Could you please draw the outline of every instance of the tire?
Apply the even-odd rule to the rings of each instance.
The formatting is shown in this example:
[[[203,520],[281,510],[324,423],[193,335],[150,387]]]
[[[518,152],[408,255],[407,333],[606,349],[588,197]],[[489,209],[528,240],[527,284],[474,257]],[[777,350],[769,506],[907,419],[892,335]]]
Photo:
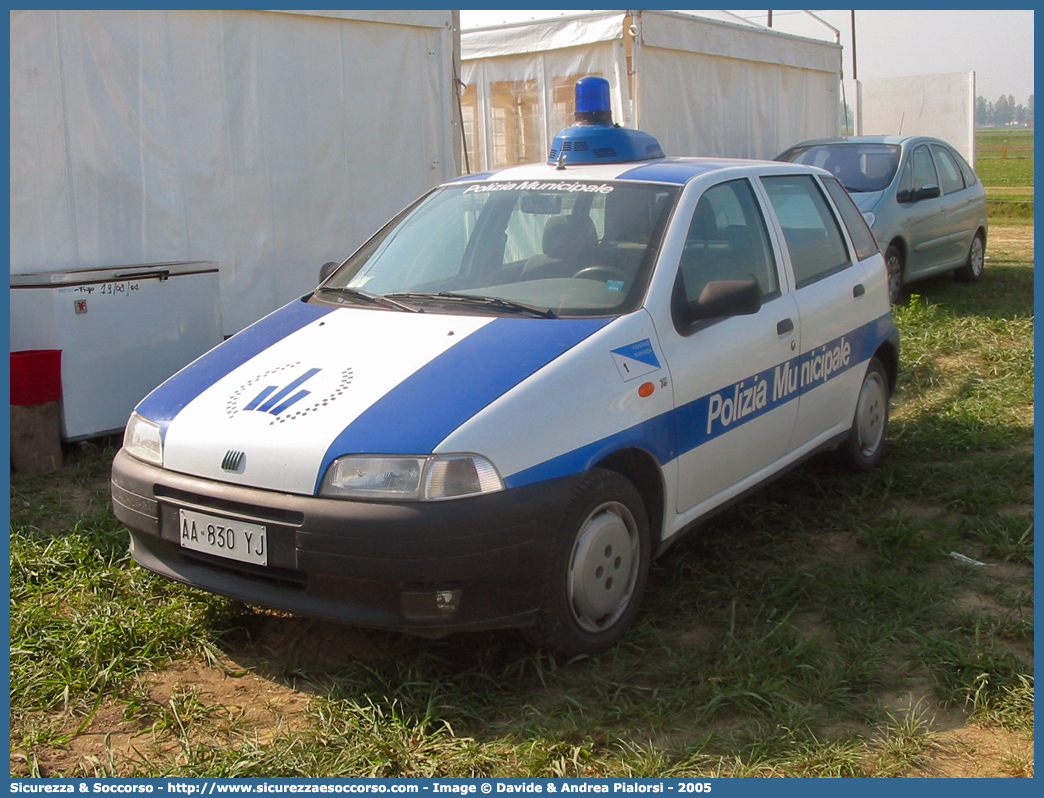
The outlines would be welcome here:
[[[872,468],[880,458],[884,447],[888,421],[889,403],[888,377],[883,364],[879,358],[873,357],[868,366],[861,386],[851,430],[838,450],[841,463],[850,470],[857,472],[865,472]]]
[[[558,528],[545,580],[542,603],[535,626],[523,630],[529,640],[540,647],[567,658],[601,653],[622,639],[634,620],[647,580],[651,549],[647,517],[642,500],[631,482],[615,472],[594,468],[579,486]]]
[[[903,276],[904,264],[902,252],[896,245],[890,244],[887,248],[885,254],[885,259],[888,281],[888,289],[890,304],[896,304],[900,295],[903,283]]]
[[[977,282],[981,279],[984,269],[984,239],[981,232],[976,232],[970,247],[967,261],[962,267],[955,271],[955,279],[960,282]]]

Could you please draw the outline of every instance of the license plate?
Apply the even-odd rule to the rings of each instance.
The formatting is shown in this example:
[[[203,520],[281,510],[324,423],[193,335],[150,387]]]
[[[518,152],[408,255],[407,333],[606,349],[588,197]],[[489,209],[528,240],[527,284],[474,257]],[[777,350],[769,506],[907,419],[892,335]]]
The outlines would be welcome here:
[[[181,508],[179,512],[180,528],[180,545],[184,548],[242,562],[265,566],[268,564],[268,554],[266,526],[214,516]]]

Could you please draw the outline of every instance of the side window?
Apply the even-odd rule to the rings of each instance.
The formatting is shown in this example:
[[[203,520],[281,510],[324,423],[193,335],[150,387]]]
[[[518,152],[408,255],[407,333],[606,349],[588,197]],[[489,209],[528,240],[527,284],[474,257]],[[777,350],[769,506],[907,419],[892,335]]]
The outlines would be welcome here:
[[[679,267],[678,290],[683,290],[685,301],[696,301],[706,286],[711,281],[754,279],[761,289],[764,300],[779,294],[778,276],[765,224],[749,181],[742,179],[713,186],[702,195],[693,214]]]
[[[812,175],[787,175],[761,178],[783,230],[790,256],[797,288],[801,288],[851,265],[838,224]]]
[[[970,187],[974,185],[977,181],[975,173],[962,156],[958,153],[954,151],[951,152],[958,164],[964,179],[965,186]]]
[[[914,150],[911,160],[912,170],[912,190],[918,190],[927,185],[940,185],[932,159],[927,146],[921,145]]]
[[[912,156],[906,160],[903,166],[899,184],[897,188],[897,196],[908,195],[914,190],[913,179],[913,175]]]
[[[931,151],[934,156],[941,182],[940,186],[943,194],[949,194],[961,190],[965,187],[963,178],[959,167],[950,152],[944,147],[932,144]]]
[[[864,260],[880,250],[863,216],[854,203],[851,197],[841,184],[834,178],[823,178],[823,183],[834,202],[849,232],[859,260]]]

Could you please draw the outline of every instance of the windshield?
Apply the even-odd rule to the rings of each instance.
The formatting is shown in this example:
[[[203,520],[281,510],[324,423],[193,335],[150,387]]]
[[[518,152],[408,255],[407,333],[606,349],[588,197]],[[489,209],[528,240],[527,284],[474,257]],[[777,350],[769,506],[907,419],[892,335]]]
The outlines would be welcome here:
[[[616,182],[597,183],[529,181],[464,184],[438,188],[391,222],[336,271],[317,291],[319,299],[369,303],[380,308],[402,303],[425,311],[436,305],[439,311],[478,313],[533,313],[546,316],[604,316],[629,312],[640,306],[669,214],[679,193],[679,187]]]
[[[779,160],[816,166],[829,170],[850,193],[883,191],[892,181],[899,161],[900,149],[898,145],[860,143],[834,143],[803,147],[797,147],[780,156]]]

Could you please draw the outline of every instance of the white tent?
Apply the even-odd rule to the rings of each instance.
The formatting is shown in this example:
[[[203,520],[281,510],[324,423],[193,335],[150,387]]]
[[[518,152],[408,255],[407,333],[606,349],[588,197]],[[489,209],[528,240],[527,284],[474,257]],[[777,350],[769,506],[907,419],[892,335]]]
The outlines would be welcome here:
[[[315,285],[321,264],[346,257],[393,214],[428,188],[458,173],[459,119],[454,87],[454,57],[459,44],[455,12],[434,10],[397,11],[11,11],[10,46],[11,179],[10,258],[12,274],[189,260],[219,264],[224,332],[232,333]]]
[[[472,172],[546,158],[554,132],[572,123],[574,83],[580,77],[597,73],[610,81],[615,123],[642,129],[657,137],[668,155],[701,155],[771,159],[788,147],[805,139],[838,135],[841,46],[756,27],[673,12],[643,11],[595,13],[464,31],[461,37],[464,124],[468,145],[468,163]]]

